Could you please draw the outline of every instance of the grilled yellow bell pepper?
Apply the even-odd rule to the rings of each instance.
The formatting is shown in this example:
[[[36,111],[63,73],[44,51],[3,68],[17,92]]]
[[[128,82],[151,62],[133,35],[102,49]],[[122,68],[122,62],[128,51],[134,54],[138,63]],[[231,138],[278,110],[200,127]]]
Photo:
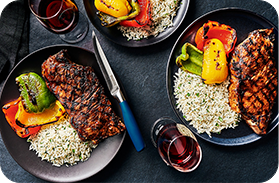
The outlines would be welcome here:
[[[128,1],[126,0],[95,0],[95,6],[98,10],[114,17],[119,17],[127,15],[131,10],[132,9]]]
[[[23,128],[27,128],[41,126],[47,124],[53,123],[58,121],[65,113],[66,112],[64,108],[61,103],[57,100],[56,100],[52,107],[52,108],[45,109],[44,112],[40,113],[30,113],[26,112],[22,103],[22,101],[19,102],[18,110],[15,116],[16,122],[16,124]]]
[[[102,8],[102,5],[101,7],[100,3],[104,4],[105,3],[109,4],[109,2],[113,2],[113,0],[95,0],[95,6],[97,9],[98,10],[97,15],[98,17],[101,21],[102,26],[109,27],[113,26],[119,23],[124,20],[131,19],[137,16],[140,12],[140,6],[137,0],[116,0],[116,2],[118,2],[119,7],[115,5],[116,6],[108,6],[108,10],[107,8]],[[121,12],[123,13],[119,14],[118,11],[121,9],[118,8],[122,8]],[[119,10],[117,11],[114,10]],[[128,14],[127,12],[128,10]]]
[[[221,83],[226,80],[226,79],[228,75],[228,69],[226,55],[225,49],[223,43],[218,39],[213,39],[207,40],[205,43],[202,70],[202,79],[204,82],[206,84]]]

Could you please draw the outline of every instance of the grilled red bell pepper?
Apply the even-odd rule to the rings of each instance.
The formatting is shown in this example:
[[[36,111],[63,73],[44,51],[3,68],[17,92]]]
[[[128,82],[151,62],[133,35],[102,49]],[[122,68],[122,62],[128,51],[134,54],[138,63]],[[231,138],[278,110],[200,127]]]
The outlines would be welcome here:
[[[209,20],[208,22],[203,24],[203,26],[199,28],[197,32],[195,37],[195,41],[196,45],[199,50],[203,51],[204,44],[206,40],[214,38],[218,39],[223,43],[226,53],[227,56],[229,56],[229,53],[233,50],[237,39],[236,32],[234,29],[227,25],[218,23],[218,22]]]
[[[36,133],[40,130],[41,126],[30,128],[24,128],[18,125],[16,122],[15,116],[18,110],[18,105],[21,100],[20,96],[17,100],[10,102],[6,104],[2,107],[2,110],[5,115],[7,121],[11,127],[16,133],[19,137],[24,138],[25,138],[31,135]]]
[[[138,2],[140,6],[140,13],[133,19],[125,20],[120,22],[121,27],[122,26],[129,27],[141,27],[145,25],[149,22],[151,16],[150,1],[151,0],[138,0]]]

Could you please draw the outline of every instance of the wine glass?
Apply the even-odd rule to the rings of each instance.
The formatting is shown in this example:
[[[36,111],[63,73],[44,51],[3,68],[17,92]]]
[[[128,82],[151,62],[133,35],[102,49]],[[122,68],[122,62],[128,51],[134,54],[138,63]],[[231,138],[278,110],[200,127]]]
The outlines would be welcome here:
[[[81,41],[86,35],[89,29],[88,22],[86,18],[78,9],[76,3],[72,0],[28,0],[28,4],[31,11],[42,25],[49,30],[55,33],[59,34],[60,38],[66,42],[71,43],[75,43]]]
[[[151,139],[154,145],[157,149],[160,155],[163,160],[167,165],[172,167],[181,172],[190,172],[196,169],[199,165],[201,161],[202,157],[202,153],[201,148],[198,143],[196,138],[194,135],[185,125],[178,123],[172,119],[167,117],[163,117],[155,121],[151,130]]]

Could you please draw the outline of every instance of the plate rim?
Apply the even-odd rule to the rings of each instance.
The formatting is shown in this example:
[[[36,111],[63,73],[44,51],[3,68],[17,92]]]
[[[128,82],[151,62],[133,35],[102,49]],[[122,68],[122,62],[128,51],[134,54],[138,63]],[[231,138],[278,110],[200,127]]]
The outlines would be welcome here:
[[[3,128],[0,128],[0,134],[3,142],[9,154],[19,166],[32,175],[39,178],[47,181],[64,182],[73,182],[80,181],[93,176],[103,170],[115,157],[118,153],[124,142],[127,133],[126,130],[120,135],[122,135],[121,140],[118,146],[113,154],[105,164],[98,170],[94,172],[85,174],[82,176],[79,175],[79,177],[75,179],[73,177],[70,181],[69,179],[62,180],[58,178],[58,179],[54,177],[54,178],[47,176],[47,177],[40,174],[36,174],[32,172],[24,166],[21,165],[15,157],[13,153],[11,153],[11,149],[7,143],[3,138],[2,132]],[[0,102],[2,99],[2,97],[4,89],[10,77],[14,71],[23,61],[27,59],[31,56],[40,52],[44,50],[51,49],[55,49],[55,47],[61,47],[61,49],[68,48],[66,47],[70,47],[73,49],[79,49],[84,51],[90,54],[95,55],[95,53],[90,50],[84,48],[79,46],[66,44],[54,44],[56,45],[51,45],[40,48],[30,53],[19,61],[13,68],[9,73],[3,84],[3,86],[0,92]],[[89,160],[91,157],[91,151],[89,159],[88,158],[85,162]],[[84,163],[82,162],[77,162],[80,163]],[[78,165],[74,165],[72,166],[76,166]],[[70,168],[72,167],[68,167],[66,168]],[[58,167],[53,167],[56,168]]]
[[[173,27],[170,27],[166,29],[162,32],[158,34],[158,36],[162,33],[164,33],[167,29],[172,28],[174,28],[171,32],[162,38],[153,42],[149,43],[149,41],[147,43],[143,42],[142,44],[138,44],[140,42],[138,41],[132,40],[124,42],[119,42],[111,38],[104,34],[102,30],[97,26],[95,26],[95,25],[91,19],[93,18],[89,15],[90,9],[87,5],[88,3],[95,4],[90,2],[94,0],[83,0],[83,2],[87,16],[89,19],[92,25],[105,37],[109,40],[119,45],[127,47],[132,47],[136,48],[145,47],[151,46],[159,43],[165,40],[170,37],[173,33],[177,31],[177,30],[180,26],[185,18],[189,8],[190,2],[190,0],[181,0],[181,2],[184,1],[187,3],[182,5],[185,6],[185,10],[181,12],[182,16],[181,21],[178,21],[178,22],[177,26]],[[152,36],[154,37],[142,38],[145,40],[151,40],[149,39],[155,38],[156,40],[156,37]],[[177,14],[172,21],[174,22],[177,16]],[[181,9],[180,6],[177,10],[177,12]],[[123,37],[123,39],[128,39],[125,37],[121,34]],[[95,8],[93,4],[92,6]],[[134,44],[132,43],[136,43],[137,44]]]
[[[279,112],[277,112],[277,114],[275,118],[271,121],[269,122],[277,121],[276,123],[271,126],[269,126],[270,128],[267,134],[261,136],[254,133],[245,136],[234,138],[220,138],[212,136],[212,138],[211,138],[206,134],[205,133],[199,134],[193,126],[188,124],[184,118],[180,116],[178,111],[175,107],[172,102],[172,97],[169,88],[169,84],[170,74],[169,72],[171,59],[177,45],[184,36],[189,29],[197,22],[198,22],[208,16],[219,12],[230,11],[240,12],[242,13],[251,15],[263,20],[264,21],[268,24],[270,24],[278,33],[278,28],[270,21],[261,15],[255,12],[237,7],[224,7],[226,8],[221,8],[210,11],[200,16],[190,23],[180,35],[175,42],[171,50],[168,60],[166,70],[166,86],[168,98],[171,106],[175,114],[181,122],[187,126],[190,130],[194,132],[194,134],[198,136],[202,139],[210,143],[215,144],[221,146],[241,146],[245,145],[250,144],[264,138],[275,129],[278,125]],[[248,141],[244,141],[242,140],[243,138],[248,139]],[[225,139],[225,142],[221,141]],[[277,63],[278,65],[278,61],[277,59]]]

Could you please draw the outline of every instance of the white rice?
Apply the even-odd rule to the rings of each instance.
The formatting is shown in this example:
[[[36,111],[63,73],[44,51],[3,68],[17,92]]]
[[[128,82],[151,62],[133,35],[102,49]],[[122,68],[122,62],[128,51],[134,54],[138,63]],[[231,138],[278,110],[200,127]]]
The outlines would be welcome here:
[[[211,133],[221,133],[221,130],[229,128],[234,128],[237,126],[240,119],[240,115],[232,110],[229,105],[228,98],[228,93],[229,79],[218,85],[209,85],[202,83],[201,77],[181,70],[180,68],[176,74],[175,72],[174,89],[174,93],[176,101],[177,109],[183,113],[183,117],[188,121],[190,121],[190,125],[191,125],[197,129],[198,133],[202,133],[206,132],[211,138]]]
[[[126,36],[128,40],[139,40],[143,38],[149,38],[147,37],[152,36],[156,37],[159,33],[164,31],[167,28],[173,26],[173,19],[176,15],[176,12],[179,7],[180,1],[181,0],[150,0],[151,15],[151,19],[150,23],[142,27],[130,27],[118,26],[118,28],[122,33],[125,38]]]
[[[38,133],[34,135],[29,137],[27,141],[31,143],[29,150],[34,150],[38,156],[43,160],[50,162],[55,166],[60,166],[64,164],[67,166],[74,165],[78,162],[87,160],[90,156],[92,149],[96,147],[90,142],[85,142],[81,141],[76,132],[71,126],[69,122],[69,118],[67,117],[53,124],[46,125],[42,126],[42,127]]]

